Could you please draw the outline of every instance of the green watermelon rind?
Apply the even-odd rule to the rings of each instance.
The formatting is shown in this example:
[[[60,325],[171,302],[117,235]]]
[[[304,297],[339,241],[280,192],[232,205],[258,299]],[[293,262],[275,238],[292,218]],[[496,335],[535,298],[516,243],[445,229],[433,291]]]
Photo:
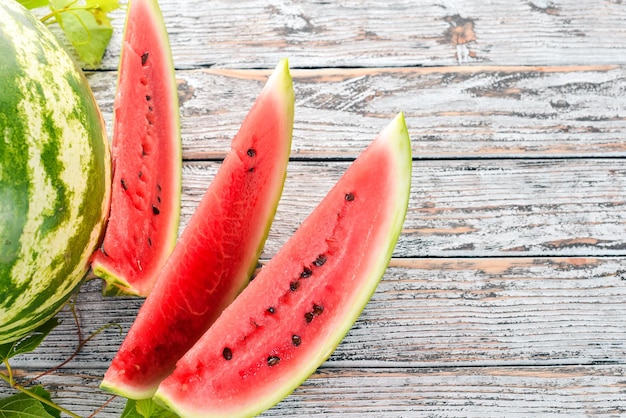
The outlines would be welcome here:
[[[0,305],[0,344],[17,340],[54,316],[73,292],[80,286],[87,274],[91,255],[100,241],[108,210],[110,194],[110,157],[105,125],[86,78],[52,33],[36,18],[14,0],[0,0],[0,57],[0,140],[4,144],[0,149]]]
[[[377,242],[380,246],[379,251],[373,251],[367,258],[368,272],[365,277],[361,276],[359,281],[362,285],[346,305],[350,308],[345,312],[341,320],[325,338],[323,344],[318,347],[315,356],[306,359],[291,376],[289,380],[282,380],[264,393],[261,399],[256,398],[256,402],[247,406],[231,405],[232,409],[213,414],[209,410],[199,411],[185,406],[183,401],[177,402],[174,394],[168,391],[168,385],[182,385],[187,384],[175,381],[173,377],[166,379],[159,387],[153,398],[156,402],[163,405],[177,413],[188,418],[218,416],[240,417],[253,416],[272,407],[288,395],[312,374],[332,353],[348,332],[369,301],[386,269],[400,235],[406,214],[410,192],[412,164],[410,140],[403,115],[401,112],[380,134],[377,141],[382,141],[393,156],[395,173],[395,189],[388,198],[393,205],[389,213],[389,226]],[[201,350],[203,340],[199,340],[198,344],[192,350]],[[245,384],[255,386],[249,381]]]

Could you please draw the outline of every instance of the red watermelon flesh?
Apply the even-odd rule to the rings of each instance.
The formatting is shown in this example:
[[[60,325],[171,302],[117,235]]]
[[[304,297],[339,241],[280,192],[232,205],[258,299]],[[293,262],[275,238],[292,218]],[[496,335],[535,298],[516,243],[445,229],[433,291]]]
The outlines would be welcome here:
[[[282,60],[273,72],[232,142],[232,147],[181,236],[173,252],[104,377],[100,387],[133,399],[151,398],[161,380],[173,370],[175,363],[207,329],[222,311],[249,282],[264,244],[281,195],[289,157],[293,123],[294,95],[287,60]]]
[[[411,173],[411,143],[401,113],[348,169],[335,186],[278,253],[260,272],[255,279],[223,313],[213,325],[176,365],[176,369],[158,388],[154,399],[184,417],[229,417],[252,416],[272,406],[298,386],[329,356],[355,321],[371,296],[386,268],[400,233],[408,205]]]
[[[95,253],[92,264],[93,272],[107,281],[106,292],[115,293],[121,292],[145,296],[150,292],[158,274],[172,251],[178,234],[181,198],[181,143],[177,89],[167,32],[156,0],[131,0],[128,6],[114,108],[114,122],[112,144],[113,176],[111,210],[101,250]]]

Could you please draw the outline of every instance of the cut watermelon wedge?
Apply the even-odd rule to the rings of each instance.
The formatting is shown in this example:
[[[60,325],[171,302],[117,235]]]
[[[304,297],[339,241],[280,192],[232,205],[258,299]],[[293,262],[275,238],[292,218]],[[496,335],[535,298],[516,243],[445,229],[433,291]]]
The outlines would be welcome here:
[[[131,0],[128,6],[114,108],[114,123],[112,143],[112,155],[114,171],[110,214],[102,246],[94,255],[92,265],[94,273],[105,280],[105,294],[128,293],[146,297],[174,247],[178,233],[181,199],[181,143],[177,89],[168,37],[159,6],[155,0]]]
[[[104,377],[102,388],[132,399],[150,398],[161,380],[173,370],[175,363],[209,327],[222,311],[249,282],[264,244],[282,192],[290,151],[294,110],[294,93],[287,60],[282,60],[277,66],[241,126],[232,143],[232,148],[181,236],[173,252]]]
[[[236,417],[253,416],[274,405],[298,386],[329,356],[351,327],[370,298],[387,266],[401,231],[409,199],[411,172],[411,147],[403,116],[399,114],[394,120],[348,169],[335,186],[278,253],[190,350],[178,361],[175,371],[161,383],[155,397],[156,401],[164,404],[183,417]]]

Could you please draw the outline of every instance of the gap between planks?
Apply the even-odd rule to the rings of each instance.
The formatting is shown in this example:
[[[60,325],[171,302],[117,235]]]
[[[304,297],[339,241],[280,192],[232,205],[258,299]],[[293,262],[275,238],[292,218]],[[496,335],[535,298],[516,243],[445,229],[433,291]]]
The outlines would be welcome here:
[[[492,66],[486,65],[463,65],[459,66],[433,66],[363,67],[329,67],[307,68],[290,68],[293,79],[304,78],[317,80],[321,82],[340,81],[353,77],[391,73],[432,74],[444,73],[459,74],[500,72],[506,73],[525,72],[557,73],[564,72],[605,72],[617,69],[620,65],[564,65],[552,66],[496,65]],[[185,71],[201,71],[216,75],[232,78],[248,80],[265,80],[273,69],[246,69],[202,68]]]

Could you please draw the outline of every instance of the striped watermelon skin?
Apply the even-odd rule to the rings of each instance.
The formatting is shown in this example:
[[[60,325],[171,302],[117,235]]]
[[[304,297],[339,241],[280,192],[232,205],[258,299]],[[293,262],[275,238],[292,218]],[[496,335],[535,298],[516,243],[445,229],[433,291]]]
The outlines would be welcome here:
[[[109,207],[111,174],[109,148],[104,121],[84,75],[50,31],[31,14],[14,0],[0,0],[0,117],[0,344],[19,339],[56,314],[63,304],[81,283],[89,268],[91,256],[100,242]]]

